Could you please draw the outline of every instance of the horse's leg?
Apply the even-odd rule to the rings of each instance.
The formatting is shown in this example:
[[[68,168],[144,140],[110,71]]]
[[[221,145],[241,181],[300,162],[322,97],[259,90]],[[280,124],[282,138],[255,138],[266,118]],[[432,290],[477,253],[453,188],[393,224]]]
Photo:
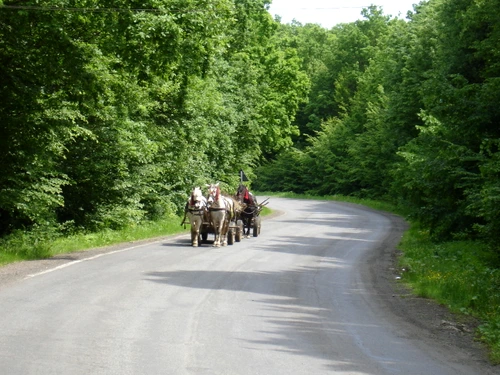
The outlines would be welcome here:
[[[252,220],[252,215],[254,215],[250,212],[251,213],[247,213],[247,237],[250,237],[251,228]]]
[[[220,235],[220,242],[221,246],[227,246],[227,233],[228,225],[226,216],[224,216],[222,222],[221,220]]]
[[[201,233],[200,233],[203,221],[203,217],[198,215],[194,216],[192,215],[190,216],[191,234],[191,245],[194,247],[199,247],[201,243],[201,238],[200,240]]]
[[[203,216],[201,215],[197,217],[196,234],[196,236],[197,246],[201,246],[202,240],[201,231],[203,224]]]
[[[226,218],[223,222],[221,237],[222,246],[227,246],[228,244],[227,235],[229,227],[229,222]]]
[[[214,215],[212,220],[215,234],[214,247],[220,247],[223,242],[223,238],[221,237],[224,233],[225,215],[223,211],[217,211]]]
[[[190,217],[191,233],[191,245],[193,246],[197,246],[196,236],[197,228],[197,223],[195,218],[194,217]]]
[[[216,247],[220,247],[220,225],[218,221],[215,221],[214,224],[214,237],[215,235],[213,246]]]
[[[249,214],[245,214],[244,219],[244,233],[245,237],[249,237],[250,231],[250,223],[251,221],[249,216],[247,215]]]
[[[216,247],[217,237],[217,233],[216,224],[217,226],[215,214],[214,212],[210,212],[207,218],[211,228],[213,228],[214,240],[212,244],[212,247]]]
[[[214,237],[214,242],[213,246],[216,247],[220,247],[220,233],[218,228],[217,228],[214,230],[215,234],[214,232],[215,239]]]
[[[212,246],[215,247],[217,247],[218,241],[218,230],[215,223],[213,224],[214,234],[214,241]]]
[[[220,247],[222,243],[221,232],[221,226],[218,226],[217,231],[217,236],[216,234],[217,239],[216,243],[216,247]]]
[[[194,222],[193,218],[190,214],[188,215],[187,215],[189,220],[190,228],[190,233],[191,245],[193,245],[193,236],[194,226]]]
[[[222,214],[221,216],[221,220],[219,229],[219,242],[220,246],[227,246],[227,235],[229,223],[228,221],[229,219],[227,215],[230,214],[226,211],[223,216]]]
[[[194,227],[194,233],[192,233],[192,246],[194,247],[198,247],[199,245],[199,239],[200,233],[199,224],[197,221]]]
[[[227,220],[227,216],[225,215],[229,214],[225,211],[222,211],[221,218],[220,216],[219,233],[219,246],[226,246],[227,244],[227,232],[226,228],[227,228],[226,222]]]

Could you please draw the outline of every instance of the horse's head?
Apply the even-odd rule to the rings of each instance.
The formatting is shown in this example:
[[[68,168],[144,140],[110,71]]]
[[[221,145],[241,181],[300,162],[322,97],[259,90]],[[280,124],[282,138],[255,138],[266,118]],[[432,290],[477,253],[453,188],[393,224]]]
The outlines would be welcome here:
[[[237,196],[238,200],[242,201],[244,194],[245,189],[246,191],[246,187],[244,185],[240,184],[238,188],[236,194],[236,198]]]
[[[193,207],[195,209],[201,209],[206,206],[206,198],[203,196],[202,191],[200,187],[195,187],[192,192],[191,195],[189,202],[189,206]]]
[[[249,204],[253,204],[253,197],[251,193],[249,192],[248,188],[244,185],[239,185],[237,192],[237,196],[239,201],[243,203]]]
[[[207,200],[209,205],[214,203],[218,201],[220,197],[220,190],[219,183],[215,184],[210,184],[206,186],[208,187]]]

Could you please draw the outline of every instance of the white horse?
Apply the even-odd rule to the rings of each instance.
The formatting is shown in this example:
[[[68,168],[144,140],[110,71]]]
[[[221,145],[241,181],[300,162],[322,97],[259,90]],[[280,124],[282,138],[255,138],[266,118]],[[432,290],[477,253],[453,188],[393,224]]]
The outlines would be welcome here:
[[[190,197],[185,207],[185,214],[188,218],[190,223],[191,229],[191,243],[193,247],[198,247],[201,242],[200,235],[200,229],[203,223],[204,219],[207,214],[207,200],[203,195],[202,191],[200,187],[195,187],[192,192]]]
[[[234,203],[232,199],[224,196],[221,194],[219,184],[215,184],[207,185],[208,189],[208,195],[207,202],[210,222],[214,230],[215,238],[213,246],[218,247],[227,245],[227,235],[230,223],[234,218]]]

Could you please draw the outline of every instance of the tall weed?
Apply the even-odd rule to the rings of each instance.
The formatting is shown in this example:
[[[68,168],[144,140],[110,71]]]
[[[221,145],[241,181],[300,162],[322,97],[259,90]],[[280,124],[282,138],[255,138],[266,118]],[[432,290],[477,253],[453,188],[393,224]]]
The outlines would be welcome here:
[[[0,242],[0,264],[24,259],[28,260],[49,258],[52,254],[51,249],[51,244],[58,237],[58,233],[51,227],[35,226],[29,231],[16,231],[6,238],[2,239]]]

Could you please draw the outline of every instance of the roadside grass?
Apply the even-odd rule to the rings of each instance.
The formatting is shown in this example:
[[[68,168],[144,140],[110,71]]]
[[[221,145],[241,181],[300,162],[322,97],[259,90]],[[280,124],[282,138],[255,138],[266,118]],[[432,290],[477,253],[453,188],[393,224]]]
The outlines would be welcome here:
[[[71,235],[63,235],[50,228],[36,228],[32,231],[28,232],[17,232],[8,237],[0,241],[0,265],[4,265],[10,263],[19,261],[49,258],[56,255],[86,250],[94,248],[109,246],[115,244],[159,237],[186,232],[187,233],[189,229],[180,225],[182,218],[174,216],[153,222],[146,222],[136,226],[132,226],[119,230],[105,230],[93,233],[78,233]]]
[[[491,265],[498,264],[496,259],[492,259],[492,253],[488,246],[476,241],[458,241],[438,243],[431,242],[428,232],[421,229],[418,224],[413,223],[408,232],[404,235],[399,248],[403,254],[399,261],[400,269],[405,269],[403,280],[419,296],[433,299],[446,306],[453,312],[474,316],[482,322],[478,329],[477,338],[488,345],[491,363],[500,364],[500,269]]]
[[[411,228],[405,233],[398,248],[402,253],[398,260],[398,267],[404,271],[401,281],[411,289],[415,295],[435,300],[455,313],[472,316],[478,319],[481,323],[476,334],[476,339],[485,343],[489,349],[490,360],[494,364],[500,364],[500,276],[499,259],[485,244],[477,241],[456,241],[436,243],[431,241],[429,233],[421,229],[418,223],[407,219]],[[406,218],[408,214],[404,208],[398,207],[390,203],[342,196],[314,196],[291,193],[281,193],[259,192],[258,195],[303,199],[331,200],[359,204],[378,210],[397,214]]]
[[[36,228],[29,232],[18,231],[7,238],[0,240],[0,265],[26,260],[31,260],[49,258],[56,255],[103,247],[125,242],[129,242],[189,232],[189,225],[181,226],[182,217],[173,216],[157,221],[144,222],[140,225],[128,227],[120,230],[106,230],[90,233],[78,233],[71,235],[63,235],[52,228]],[[261,216],[268,215],[273,211],[265,206],[261,212]]]

